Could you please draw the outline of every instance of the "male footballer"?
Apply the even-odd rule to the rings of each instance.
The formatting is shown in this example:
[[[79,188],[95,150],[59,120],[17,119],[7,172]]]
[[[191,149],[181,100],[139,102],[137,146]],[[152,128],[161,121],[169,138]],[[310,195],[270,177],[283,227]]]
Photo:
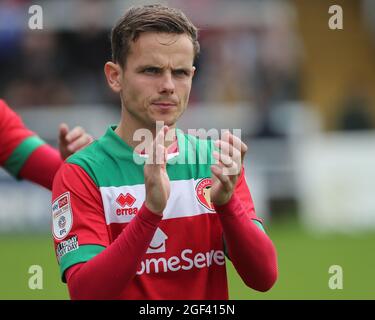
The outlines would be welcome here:
[[[0,166],[4,168],[12,175],[17,178],[29,180],[51,190],[54,176],[58,169],[66,158],[92,141],[92,137],[86,133],[82,128],[77,127],[70,131],[66,124],[60,125],[59,142],[59,146],[60,152],[48,145],[33,132],[25,127],[21,119],[4,101],[0,99]]]
[[[54,181],[52,207],[54,242],[62,280],[67,283],[71,299],[228,299],[225,251],[246,285],[258,291],[268,291],[277,280],[277,258],[274,246],[262,227],[262,222],[256,215],[241,162],[248,147],[239,139],[227,132],[218,141],[199,139],[176,130],[176,123],[187,107],[194,71],[193,61],[199,51],[196,28],[180,10],[158,5],[130,8],[112,29],[112,61],[105,64],[104,71],[110,88],[120,96],[122,107],[121,118],[118,125],[109,127],[105,135],[68,159],[59,170]],[[139,149],[138,132],[152,132],[151,148]],[[235,174],[225,174],[228,167],[237,169]],[[160,130],[155,129],[157,120],[165,124]],[[204,154],[213,155],[207,158]]]

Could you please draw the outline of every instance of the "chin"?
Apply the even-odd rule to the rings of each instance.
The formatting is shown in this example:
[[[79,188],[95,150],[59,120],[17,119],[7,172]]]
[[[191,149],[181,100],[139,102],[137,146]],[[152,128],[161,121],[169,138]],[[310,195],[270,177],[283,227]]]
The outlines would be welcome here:
[[[171,126],[175,124],[177,120],[177,118],[176,116],[164,115],[165,116],[161,115],[153,118],[155,120],[152,122],[157,123],[155,122],[160,121],[164,122],[164,125]]]
[[[163,124],[169,127],[174,125],[176,122],[175,120],[171,120],[169,121],[166,119],[159,119],[154,122],[159,121],[163,122]]]

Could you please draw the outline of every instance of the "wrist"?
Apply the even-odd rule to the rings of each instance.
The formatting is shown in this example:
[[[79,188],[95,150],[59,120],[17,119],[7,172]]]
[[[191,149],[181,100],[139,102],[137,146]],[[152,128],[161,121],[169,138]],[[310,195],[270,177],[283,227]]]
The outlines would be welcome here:
[[[228,194],[224,197],[223,198],[216,201],[213,201],[214,206],[223,206],[230,202],[233,197],[233,194],[235,193],[232,193]]]
[[[162,219],[163,217],[157,214],[156,214],[149,209],[147,207],[144,202],[140,210],[137,215],[137,217],[150,223],[153,225],[157,226]]]
[[[230,215],[239,212],[239,207],[242,207],[241,202],[238,197],[234,192],[231,196],[225,203],[221,204],[215,204],[214,202],[214,207],[217,213],[228,215],[229,214]]]
[[[163,216],[163,212],[164,208],[157,207],[153,205],[146,199],[144,204],[147,209],[154,214],[159,216]]]

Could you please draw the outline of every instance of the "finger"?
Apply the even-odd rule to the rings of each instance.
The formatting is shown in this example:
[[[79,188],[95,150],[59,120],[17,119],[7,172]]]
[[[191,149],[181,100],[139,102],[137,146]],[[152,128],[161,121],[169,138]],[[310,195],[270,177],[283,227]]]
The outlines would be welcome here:
[[[155,149],[156,153],[155,156],[156,160],[155,164],[161,165],[159,164],[164,164],[166,160],[166,155],[165,141],[165,137],[169,129],[168,126],[163,126],[156,136],[155,141]]]
[[[226,145],[230,146],[226,149],[228,154],[231,155],[233,154],[233,146],[231,146],[230,139],[230,134],[229,130],[225,130],[222,134],[220,138],[221,139],[219,139],[215,141],[215,145],[219,148],[223,142],[227,144]]]
[[[211,171],[214,176],[220,181],[225,191],[229,191],[233,188],[231,188],[232,184],[231,181],[228,176],[223,174],[222,171],[222,169],[224,169],[217,165],[212,165],[211,167]]]
[[[164,146],[160,145],[156,145],[155,149],[154,150],[151,155],[147,158],[145,163],[148,165],[151,165],[151,167],[159,168],[160,164],[161,166],[165,166],[167,161],[167,150]]]
[[[65,140],[67,133],[68,135],[69,129],[69,128],[67,124],[65,123],[61,123],[59,126],[59,141]]]
[[[221,140],[225,141],[232,145],[233,147],[234,148],[240,151],[242,155],[243,158],[248,149],[247,145],[238,137],[234,135],[228,130],[224,132],[221,137]]]
[[[231,144],[225,141],[221,140],[217,140],[215,143],[215,144],[220,150],[220,156],[223,155],[229,156],[231,160],[240,165],[241,165],[241,160],[242,156],[239,150],[235,149]],[[227,157],[226,157],[222,159],[227,159]],[[225,160],[224,161],[225,163],[229,163],[230,162],[225,162]]]
[[[242,153],[246,153],[248,149],[247,145],[238,137],[234,135],[228,131],[227,131],[225,132],[224,132],[220,140],[224,141],[228,143],[238,150]]]
[[[233,165],[234,163],[234,162],[231,157],[226,154],[222,153],[219,154],[219,152],[215,151],[213,152],[213,156],[216,160],[221,162],[224,166],[229,167]]]
[[[156,144],[159,144],[164,145],[165,141],[165,137],[168,131],[169,131],[169,127],[167,126],[163,126],[159,131],[156,136],[155,140]]]
[[[82,127],[78,126],[77,126],[68,133],[65,138],[67,141],[68,142],[72,142],[84,134],[85,132]]]
[[[229,141],[234,147],[242,152],[246,152],[248,149],[247,145],[238,137],[234,135],[231,133],[229,133]]]
[[[231,134],[229,130],[225,130],[223,134],[222,132],[221,139],[222,140],[229,142],[230,136]]]
[[[165,147],[164,149],[165,141],[165,135],[168,130],[168,126],[163,126],[156,135],[155,138],[152,143],[151,149],[151,153],[146,161],[146,164],[162,164],[164,163],[164,159]]]
[[[167,162],[167,150],[164,146],[160,145],[158,145],[158,154],[157,154],[159,158],[156,160],[158,160],[156,164],[158,165],[162,165],[160,166],[165,167]]]
[[[67,147],[69,151],[73,153],[81,149],[87,145],[93,140],[91,136],[87,134],[84,134],[77,139],[70,143]]]
[[[240,174],[240,171],[241,165],[236,163],[237,162],[232,161],[231,157],[221,154],[220,155],[216,152],[214,152],[213,157],[219,162],[217,163],[222,169],[222,174],[228,176],[232,176],[229,178],[233,179],[235,176]],[[227,157],[226,161],[221,161],[226,157]]]
[[[247,145],[239,138],[236,136],[232,134],[230,134],[229,138],[229,142],[233,145],[235,149],[239,150],[241,154],[241,162],[242,162],[246,153],[248,149]]]

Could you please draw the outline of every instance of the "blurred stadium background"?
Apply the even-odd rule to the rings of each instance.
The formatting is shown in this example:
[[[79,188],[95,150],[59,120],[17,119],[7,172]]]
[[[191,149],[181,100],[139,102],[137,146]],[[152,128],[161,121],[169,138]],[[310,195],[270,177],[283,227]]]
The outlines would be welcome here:
[[[240,128],[249,150],[246,160],[247,176],[258,213],[265,221],[266,228],[278,250],[280,275],[276,286],[268,293],[256,293],[242,285],[233,268],[228,266],[231,299],[375,299],[375,253],[375,67],[375,2],[370,0],[262,0],[222,1],[216,0],[162,1],[182,9],[199,26],[202,54],[196,62],[197,69],[189,107],[180,124],[180,128]],[[0,5],[0,94],[23,118],[26,124],[52,145],[56,145],[58,124],[65,120],[70,126],[81,125],[96,137],[104,133],[107,126],[118,121],[121,109],[118,98],[109,91],[104,79],[103,66],[110,56],[109,32],[114,22],[128,7],[142,1],[58,0],[42,1],[44,30],[28,30],[28,9],[35,1],[17,0],[1,0]],[[0,299],[68,299],[66,287],[60,281],[50,233],[50,192],[31,184],[12,180],[6,172],[0,170]],[[344,30],[331,30],[328,26],[330,5],[342,5]],[[31,290],[28,286],[30,265],[40,265],[43,269],[43,290]],[[340,265],[343,270],[343,290],[331,290],[328,285],[331,265]]]

